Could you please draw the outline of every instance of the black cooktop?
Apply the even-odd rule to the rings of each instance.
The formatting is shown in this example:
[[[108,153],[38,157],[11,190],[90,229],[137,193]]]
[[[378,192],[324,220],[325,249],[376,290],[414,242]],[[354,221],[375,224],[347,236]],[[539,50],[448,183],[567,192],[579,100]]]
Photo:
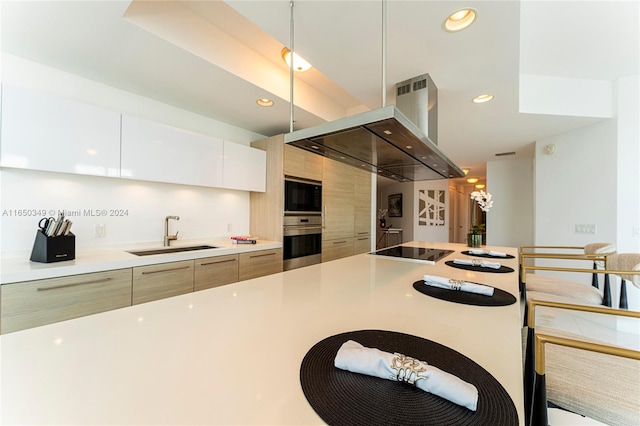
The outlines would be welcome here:
[[[402,246],[397,246],[380,250],[371,253],[372,255],[385,256],[402,260],[409,260],[434,264],[439,260],[454,252],[453,250]]]

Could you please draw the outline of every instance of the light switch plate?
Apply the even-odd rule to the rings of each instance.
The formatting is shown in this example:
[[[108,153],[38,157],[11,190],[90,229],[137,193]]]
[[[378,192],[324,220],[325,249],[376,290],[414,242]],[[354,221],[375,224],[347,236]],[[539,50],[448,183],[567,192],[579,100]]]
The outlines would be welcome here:
[[[106,229],[105,224],[96,224],[94,227],[94,238],[102,238],[106,236]]]
[[[576,224],[575,227],[575,233],[580,234],[586,234],[595,235],[597,232],[597,226],[594,224]]]

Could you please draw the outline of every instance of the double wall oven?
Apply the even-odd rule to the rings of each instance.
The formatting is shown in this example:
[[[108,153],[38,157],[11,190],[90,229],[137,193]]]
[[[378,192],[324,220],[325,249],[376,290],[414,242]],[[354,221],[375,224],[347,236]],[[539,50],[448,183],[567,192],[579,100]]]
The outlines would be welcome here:
[[[284,188],[283,270],[288,270],[319,263],[322,259],[321,251],[322,241],[322,186],[321,182],[289,177],[285,177]]]

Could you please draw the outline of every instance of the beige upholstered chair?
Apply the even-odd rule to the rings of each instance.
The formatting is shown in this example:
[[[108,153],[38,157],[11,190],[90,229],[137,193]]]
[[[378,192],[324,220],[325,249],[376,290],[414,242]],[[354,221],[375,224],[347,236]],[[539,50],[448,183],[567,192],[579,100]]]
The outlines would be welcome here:
[[[534,300],[529,302],[528,329],[525,370],[525,425],[547,425],[547,412],[548,402],[565,410],[611,425],[640,425],[640,350],[636,348],[625,348],[603,341],[535,324],[536,306],[544,306],[569,311],[591,312],[600,317],[635,318],[631,321],[640,321],[640,313],[603,307],[564,304]]]
[[[524,268],[527,259],[555,259],[593,261],[594,271],[599,267],[605,268],[608,256],[615,253],[615,245],[608,243],[593,243],[582,246],[522,246],[520,252],[521,278],[523,286],[523,292],[529,301],[533,296],[537,299],[569,303],[578,303],[590,305],[600,305],[611,306],[610,288],[608,275],[605,273],[605,285],[603,291],[599,289],[597,273],[593,272],[592,281],[592,286],[578,281],[548,276],[542,274],[528,273]],[[555,252],[548,252],[530,251],[534,249],[553,249]],[[561,271],[566,269],[557,267],[553,268],[549,267],[545,270],[552,270]]]
[[[621,287],[619,309],[628,309],[626,283],[630,282],[640,289],[640,253],[617,253],[605,256],[606,268],[598,271],[607,275],[615,275],[621,278]],[[535,299],[560,302],[565,303],[575,303],[589,305],[595,304],[582,295],[578,297],[569,294],[563,295],[537,291],[527,291],[531,288],[528,281],[529,274],[526,271],[533,270],[556,271],[583,273],[592,273],[592,270],[576,268],[563,268],[543,266],[531,266],[521,264],[522,278],[524,285],[527,300]],[[591,287],[584,284],[581,284],[585,287]]]
[[[637,287],[640,288],[640,274],[621,273],[618,271],[636,271],[640,270],[640,254],[634,253],[623,253],[608,257],[606,268],[612,271],[622,279],[620,295],[620,301],[619,305],[621,309],[627,309],[628,307],[626,284],[627,280],[631,282]]]

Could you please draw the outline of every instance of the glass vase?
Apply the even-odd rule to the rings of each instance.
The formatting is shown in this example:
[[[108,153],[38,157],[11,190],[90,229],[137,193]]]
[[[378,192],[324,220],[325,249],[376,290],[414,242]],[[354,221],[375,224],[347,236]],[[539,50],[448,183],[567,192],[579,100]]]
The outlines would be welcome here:
[[[482,235],[480,234],[473,234],[469,233],[467,237],[467,243],[468,247],[480,247],[482,242]]]

